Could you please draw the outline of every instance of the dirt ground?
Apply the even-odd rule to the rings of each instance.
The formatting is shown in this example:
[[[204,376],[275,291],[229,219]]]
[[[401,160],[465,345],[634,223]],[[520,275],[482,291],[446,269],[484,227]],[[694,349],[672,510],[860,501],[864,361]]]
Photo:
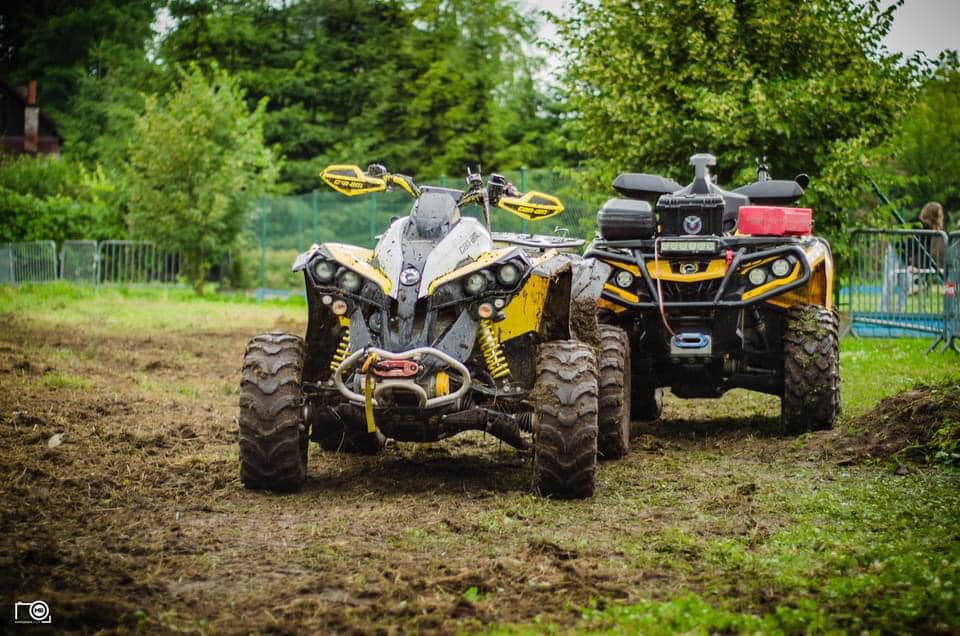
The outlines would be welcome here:
[[[719,402],[669,402],[663,420],[638,438],[626,459],[600,466],[597,497],[587,502],[548,502],[529,494],[530,466],[512,450],[477,433],[436,445],[390,445],[382,456],[371,458],[324,454],[312,445],[307,486],[301,493],[283,496],[247,491],[239,484],[237,464],[237,389],[241,356],[249,334],[229,330],[130,336],[99,329],[34,324],[9,315],[0,318],[0,557],[0,603],[45,599],[57,630],[269,632],[449,632],[497,624],[542,621],[573,626],[582,606],[660,598],[707,585],[695,568],[668,569],[628,547],[643,544],[662,529],[686,523],[693,532],[720,537],[760,536],[786,521],[755,509],[751,499],[769,475],[805,469],[814,460],[777,432],[778,400],[737,393]],[[743,598],[745,608],[758,608],[777,600]],[[296,332],[302,324],[279,325]]]

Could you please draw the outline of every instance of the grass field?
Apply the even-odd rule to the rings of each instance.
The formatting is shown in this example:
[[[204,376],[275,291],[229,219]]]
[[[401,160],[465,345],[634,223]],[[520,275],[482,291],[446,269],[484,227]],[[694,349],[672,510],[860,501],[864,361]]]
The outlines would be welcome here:
[[[0,602],[46,600],[58,631],[230,633],[375,632],[580,632],[661,633],[764,632],[960,632],[960,476],[951,453],[927,453],[928,463],[907,461],[909,453],[855,459],[845,450],[847,441],[894,430],[897,407],[866,416],[878,401],[922,383],[935,385],[953,378],[952,388],[929,390],[955,392],[960,360],[954,353],[924,355],[926,340],[843,340],[841,359],[843,412],[837,430],[794,438],[778,433],[778,400],[738,390],[714,401],[668,399],[662,420],[645,427],[625,459],[600,465],[597,495],[590,501],[556,502],[529,494],[529,465],[522,456],[477,433],[438,444],[390,444],[378,458],[327,454],[312,446],[307,487],[300,494],[281,496],[245,491],[237,478],[236,421],[240,358],[249,335],[270,329],[303,332],[303,300],[257,304],[244,297],[195,299],[188,291],[41,287],[0,288],[0,478]],[[943,429],[960,426],[949,408],[942,413]],[[918,400],[916,391],[898,397],[905,406]]]

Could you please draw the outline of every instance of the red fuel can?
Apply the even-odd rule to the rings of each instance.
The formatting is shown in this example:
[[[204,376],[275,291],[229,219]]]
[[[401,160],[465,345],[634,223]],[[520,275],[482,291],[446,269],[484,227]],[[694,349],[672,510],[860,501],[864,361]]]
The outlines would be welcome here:
[[[743,206],[739,209],[738,218],[738,229],[741,234],[764,236],[803,236],[811,234],[812,226],[812,210],[808,208],[794,208],[767,206]]]

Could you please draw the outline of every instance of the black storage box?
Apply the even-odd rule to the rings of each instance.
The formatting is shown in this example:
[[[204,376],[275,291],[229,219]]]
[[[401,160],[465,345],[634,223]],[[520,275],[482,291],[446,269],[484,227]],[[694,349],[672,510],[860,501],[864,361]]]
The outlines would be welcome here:
[[[642,200],[610,199],[603,206],[598,213],[597,218],[598,226],[601,238],[611,241],[647,239],[653,237],[656,231],[656,218],[649,203]]]
[[[721,235],[723,230],[722,226],[725,203],[723,196],[718,194],[695,194],[693,195],[665,195],[660,197],[657,203],[657,208],[662,236],[692,235]]]

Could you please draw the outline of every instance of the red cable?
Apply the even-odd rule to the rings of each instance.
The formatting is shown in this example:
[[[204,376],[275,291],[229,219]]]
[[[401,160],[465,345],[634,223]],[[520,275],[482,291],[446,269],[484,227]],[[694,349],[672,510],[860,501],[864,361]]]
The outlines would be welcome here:
[[[654,250],[654,255],[655,267],[657,278],[657,289],[659,309],[663,325],[671,336],[675,338],[676,334],[669,325],[665,312],[659,267],[659,257],[658,259],[660,237],[655,239]]]

